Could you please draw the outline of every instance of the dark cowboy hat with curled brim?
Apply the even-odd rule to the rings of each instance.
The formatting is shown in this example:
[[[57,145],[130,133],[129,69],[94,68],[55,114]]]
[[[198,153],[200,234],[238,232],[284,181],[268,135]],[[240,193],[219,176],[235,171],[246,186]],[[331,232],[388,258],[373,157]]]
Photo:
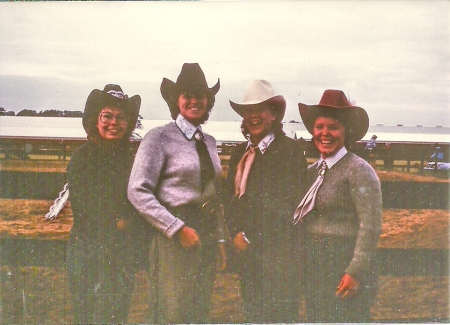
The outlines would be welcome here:
[[[243,112],[247,109],[264,103],[268,103],[273,108],[277,111],[276,116],[276,122],[281,122],[284,117],[286,109],[286,102],[284,97],[280,95],[275,95],[274,89],[270,83],[264,80],[252,80],[249,84],[244,95],[243,102],[241,103],[237,103],[229,101],[232,108],[241,116],[243,116]]]
[[[162,95],[164,99],[169,105],[177,101],[181,92],[186,92],[192,94],[198,94],[214,96],[216,95],[220,88],[220,80],[218,79],[217,83],[211,88],[208,87],[205,76],[198,63],[184,63],[176,82],[174,82],[166,78],[163,78],[160,89]]]
[[[314,125],[317,117],[330,117],[334,118],[343,124],[346,130],[346,135],[351,143],[358,141],[364,137],[368,130],[369,124],[369,119],[366,111],[362,108],[351,104],[346,97],[343,91],[339,90],[325,90],[325,91],[318,105],[309,105],[298,103],[300,114],[303,122],[309,133],[313,134]]]
[[[117,107],[123,110],[128,117],[128,127],[133,130],[137,121],[141,103],[141,98],[138,94],[129,98],[123,91],[119,85],[109,84],[104,87],[104,90],[94,89],[88,96],[86,103],[82,121],[84,129],[88,132],[88,121],[94,116],[98,115],[103,107]]]

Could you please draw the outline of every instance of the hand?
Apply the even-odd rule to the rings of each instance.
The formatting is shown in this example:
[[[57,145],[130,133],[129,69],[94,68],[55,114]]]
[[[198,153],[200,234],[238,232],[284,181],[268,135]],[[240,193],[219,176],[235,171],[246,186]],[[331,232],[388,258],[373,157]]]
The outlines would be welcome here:
[[[219,247],[218,262],[217,271],[223,271],[226,269],[227,265],[226,242],[220,242],[218,246]]]
[[[177,233],[177,237],[179,242],[183,249],[188,250],[193,250],[201,246],[201,242],[198,234],[195,229],[185,226],[183,226]]]
[[[238,253],[243,252],[247,249],[250,244],[244,239],[243,234],[244,233],[240,232],[236,234],[233,240],[233,243],[235,248]]]
[[[127,220],[121,219],[117,221],[116,226],[119,231],[123,231],[127,228],[129,224]]]
[[[342,299],[348,297],[354,297],[357,293],[358,289],[360,285],[360,281],[357,280],[350,275],[349,274],[345,274],[342,278],[335,294],[338,297]]]

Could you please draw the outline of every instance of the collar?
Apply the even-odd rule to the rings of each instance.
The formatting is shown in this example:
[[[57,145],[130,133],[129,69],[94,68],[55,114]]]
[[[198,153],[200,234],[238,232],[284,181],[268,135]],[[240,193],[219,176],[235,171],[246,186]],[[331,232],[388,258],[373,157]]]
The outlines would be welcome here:
[[[178,114],[177,119],[176,117],[175,123],[179,128],[185,136],[186,138],[190,140],[194,135],[198,128],[203,134],[201,127],[201,126],[196,127],[187,120],[180,114]]]
[[[321,157],[319,158],[318,163],[316,168],[319,168],[321,165],[323,160],[326,164],[328,169],[330,169],[340,160],[345,156],[348,151],[347,150],[345,146],[340,149],[332,156],[325,159],[324,159]]]
[[[273,132],[272,132],[267,135],[259,142],[257,146],[262,154],[264,154],[269,146],[273,141],[275,138],[275,136]],[[247,149],[251,146],[256,146],[251,142],[250,137],[247,137],[248,141],[246,149]]]

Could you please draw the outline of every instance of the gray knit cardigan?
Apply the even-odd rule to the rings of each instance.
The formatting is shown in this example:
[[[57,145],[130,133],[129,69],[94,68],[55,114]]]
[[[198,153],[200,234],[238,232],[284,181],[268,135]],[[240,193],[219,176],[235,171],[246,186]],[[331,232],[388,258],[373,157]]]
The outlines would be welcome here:
[[[353,257],[345,272],[353,276],[358,277],[369,272],[376,250],[381,231],[382,215],[382,201],[380,181],[373,168],[363,159],[349,152],[331,168],[326,171],[323,182],[317,194],[315,207],[313,211],[306,216],[302,225],[308,233],[318,235],[328,235],[348,238],[356,241]],[[317,178],[317,162],[308,168],[308,177],[312,183]]]

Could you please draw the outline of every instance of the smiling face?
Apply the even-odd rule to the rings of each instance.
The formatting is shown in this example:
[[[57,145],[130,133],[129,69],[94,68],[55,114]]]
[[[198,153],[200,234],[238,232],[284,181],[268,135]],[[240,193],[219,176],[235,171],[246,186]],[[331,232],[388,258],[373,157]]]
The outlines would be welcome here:
[[[315,145],[321,154],[324,159],[333,155],[343,147],[345,143],[345,129],[342,123],[330,117],[317,117],[314,124],[313,133],[313,140]]]
[[[127,131],[128,121],[127,117],[123,110],[119,108],[115,107],[104,107],[100,112],[97,122],[97,127],[99,134],[103,139],[108,140],[118,140],[123,138]]]
[[[194,94],[183,92],[179,96],[178,101],[178,105],[180,110],[180,114],[194,126],[198,126],[204,121],[204,117],[207,112],[207,101],[206,94]]]
[[[248,131],[250,135],[251,140],[253,144],[257,144],[267,135],[273,130],[273,124],[276,118],[268,105],[261,104],[259,105],[249,106],[245,107],[242,111],[243,121],[245,127]]]

